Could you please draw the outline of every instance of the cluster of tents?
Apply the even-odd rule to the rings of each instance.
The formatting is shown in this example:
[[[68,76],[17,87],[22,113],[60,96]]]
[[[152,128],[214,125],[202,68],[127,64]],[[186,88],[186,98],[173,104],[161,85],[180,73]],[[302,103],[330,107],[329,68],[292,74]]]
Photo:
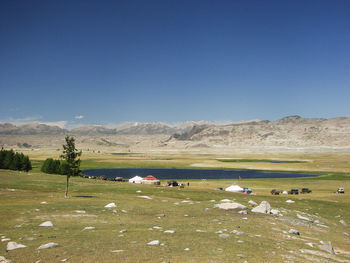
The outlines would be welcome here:
[[[129,183],[146,184],[153,184],[160,185],[160,180],[155,177],[151,175],[147,176],[143,178],[139,176],[136,176],[130,179],[129,178]]]
[[[225,187],[225,191],[232,192],[241,192],[247,194],[249,194],[253,191],[249,188],[245,187],[243,188],[238,185],[232,185],[230,186],[226,188]]]

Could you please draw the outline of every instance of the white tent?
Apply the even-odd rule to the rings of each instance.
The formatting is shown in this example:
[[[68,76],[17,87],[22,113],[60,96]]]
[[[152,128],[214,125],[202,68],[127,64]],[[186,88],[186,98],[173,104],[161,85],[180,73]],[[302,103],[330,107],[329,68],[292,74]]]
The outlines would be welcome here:
[[[241,186],[236,185],[232,185],[228,187],[224,190],[226,191],[233,192],[243,192],[243,188],[239,187]]]
[[[129,183],[133,183],[142,184],[142,180],[143,178],[139,176],[136,176],[134,177],[130,179],[129,178]]]

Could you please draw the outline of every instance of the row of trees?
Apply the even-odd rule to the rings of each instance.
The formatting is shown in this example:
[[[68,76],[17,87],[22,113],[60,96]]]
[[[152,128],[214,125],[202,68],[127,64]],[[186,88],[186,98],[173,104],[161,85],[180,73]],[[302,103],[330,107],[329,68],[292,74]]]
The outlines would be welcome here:
[[[27,156],[22,153],[15,152],[11,149],[12,150],[7,150],[1,149],[0,152],[0,169],[6,169],[24,171],[28,172],[28,171],[32,169],[32,166],[28,156]]]
[[[41,170],[42,172],[50,174],[58,174],[67,175],[69,171],[68,172],[69,168],[67,162],[62,160],[55,160],[51,158],[47,158],[42,165]]]

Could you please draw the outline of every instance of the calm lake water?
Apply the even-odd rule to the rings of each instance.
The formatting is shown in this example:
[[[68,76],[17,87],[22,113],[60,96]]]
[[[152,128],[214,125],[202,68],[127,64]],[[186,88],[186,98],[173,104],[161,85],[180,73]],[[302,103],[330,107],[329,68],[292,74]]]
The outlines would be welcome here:
[[[174,179],[239,179],[240,176],[242,179],[263,178],[289,178],[306,177],[310,177],[321,176],[318,174],[294,173],[274,172],[269,172],[250,170],[233,170],[211,169],[179,169],[145,168],[115,168],[111,169],[87,169],[83,171],[83,174],[91,176],[103,176],[111,178],[116,177],[122,177],[126,179],[132,178],[137,175],[143,177],[150,175],[154,176],[160,180],[165,179],[165,180]]]

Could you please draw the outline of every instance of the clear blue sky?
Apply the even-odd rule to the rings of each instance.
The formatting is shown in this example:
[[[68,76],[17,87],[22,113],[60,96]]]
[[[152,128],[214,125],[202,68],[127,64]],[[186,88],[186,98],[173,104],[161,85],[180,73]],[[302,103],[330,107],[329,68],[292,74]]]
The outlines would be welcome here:
[[[247,0],[211,1],[199,0],[120,1],[60,0],[54,1],[2,0],[0,4],[0,88],[1,92],[0,121],[13,120],[67,121],[72,125],[78,123],[103,124],[130,121],[148,122],[153,121],[177,122],[188,120],[205,120],[209,121],[263,119],[275,120],[285,116],[298,114],[304,117],[325,117],[350,116],[350,1],[297,0],[275,1]]]

